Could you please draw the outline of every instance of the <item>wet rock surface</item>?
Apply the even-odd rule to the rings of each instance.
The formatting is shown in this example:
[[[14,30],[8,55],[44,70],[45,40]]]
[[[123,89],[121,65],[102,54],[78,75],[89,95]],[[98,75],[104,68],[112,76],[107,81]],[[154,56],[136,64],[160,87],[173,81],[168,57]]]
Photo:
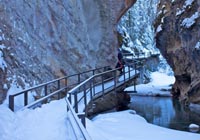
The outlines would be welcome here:
[[[111,110],[113,109],[117,111],[121,111],[129,108],[128,105],[130,102],[130,95],[126,93],[122,92],[117,92],[119,93],[111,92],[113,93],[106,94],[106,95],[91,101],[89,103],[87,106],[86,113],[87,111],[87,117],[91,117],[97,114],[102,113],[106,111]]]

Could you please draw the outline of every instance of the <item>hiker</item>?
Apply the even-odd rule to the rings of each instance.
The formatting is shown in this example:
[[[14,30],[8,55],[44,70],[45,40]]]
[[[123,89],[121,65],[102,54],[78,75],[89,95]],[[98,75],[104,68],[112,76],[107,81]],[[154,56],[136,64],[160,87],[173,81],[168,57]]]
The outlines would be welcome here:
[[[121,75],[123,72],[124,65],[123,56],[121,50],[121,48],[119,48],[118,51],[118,61],[115,68],[120,68],[118,69],[120,72]]]
[[[119,48],[118,51],[118,61],[115,68],[119,69],[118,70],[117,75],[117,77],[121,75],[122,73],[123,75],[123,71],[124,65],[123,56],[121,50],[121,48]],[[118,72],[119,72],[119,73],[118,74]],[[118,83],[118,80],[117,81]]]

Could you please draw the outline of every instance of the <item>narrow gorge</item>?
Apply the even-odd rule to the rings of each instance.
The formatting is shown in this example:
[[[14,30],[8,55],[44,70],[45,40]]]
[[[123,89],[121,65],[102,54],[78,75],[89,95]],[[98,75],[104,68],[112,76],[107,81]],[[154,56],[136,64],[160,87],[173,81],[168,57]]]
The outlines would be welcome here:
[[[114,68],[116,62],[116,53],[118,45],[117,36],[117,25],[119,20],[125,13],[137,0],[115,0],[81,1],[77,0],[33,1],[22,0],[14,1],[3,0],[0,4],[0,63],[0,103],[6,98],[6,94],[14,86],[22,89],[66,75],[69,75],[93,68],[109,65]],[[156,46],[161,52],[173,70],[175,75],[176,81],[173,87],[172,94],[177,97],[180,97],[180,100],[193,103],[200,103],[200,78],[199,74],[200,70],[200,18],[200,0],[159,0],[157,14],[154,24],[155,32]]]

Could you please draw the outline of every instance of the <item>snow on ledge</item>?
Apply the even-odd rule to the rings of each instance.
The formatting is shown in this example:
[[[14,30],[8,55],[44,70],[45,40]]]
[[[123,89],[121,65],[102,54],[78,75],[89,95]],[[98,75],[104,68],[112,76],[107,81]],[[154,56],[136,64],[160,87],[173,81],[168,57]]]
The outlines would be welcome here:
[[[156,32],[157,33],[158,33],[162,31],[162,29],[161,24],[157,27]]]
[[[200,50],[200,41],[198,41],[195,47],[195,49]]]
[[[184,11],[185,13],[185,10],[188,6],[190,9],[190,7],[194,1],[195,0],[186,0],[184,6],[183,5],[182,9],[177,8],[176,16],[178,16],[182,14]]]
[[[195,0],[186,0],[185,3],[184,8],[188,7],[186,6],[191,6],[194,1]]]
[[[184,11],[184,10],[178,8],[176,13],[176,17],[177,16],[181,15]]]
[[[182,27],[189,28],[194,24],[196,19],[199,18],[199,13],[197,12],[195,12],[191,17],[187,18],[184,19],[181,24]]]

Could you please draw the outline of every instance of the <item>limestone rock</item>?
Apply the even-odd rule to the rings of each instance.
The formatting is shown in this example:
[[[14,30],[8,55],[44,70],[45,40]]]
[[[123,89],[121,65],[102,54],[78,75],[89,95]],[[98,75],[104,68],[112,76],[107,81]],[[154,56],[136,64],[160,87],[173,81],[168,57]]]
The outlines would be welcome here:
[[[197,103],[200,103],[200,87],[199,89],[200,81],[200,38],[200,27],[199,29],[200,21],[200,1],[198,0],[189,1],[181,0],[173,0],[175,1],[167,0],[161,0],[158,6],[158,13],[157,18],[155,22],[156,36],[156,40],[157,46],[173,70],[176,78],[176,81],[173,87],[172,92],[173,95],[178,97],[182,101]]]
[[[5,45],[6,48],[2,50],[3,54],[3,58],[7,65],[6,69],[2,71],[0,70],[1,79],[0,88],[0,101],[5,98],[5,94],[7,90],[3,90],[3,85],[8,84],[8,90],[13,82],[24,89],[27,85],[31,86],[57,78],[65,75],[69,75],[93,68],[105,66],[107,65],[114,66],[117,60],[116,55],[117,40],[115,31],[116,25],[120,18],[125,12],[136,0],[87,0],[66,0],[50,1],[46,0],[42,1],[27,1],[21,0],[13,1],[3,0],[0,4],[0,45]]]
[[[113,92],[111,93],[110,93],[95,99],[96,100],[91,100],[87,106],[86,111],[88,113],[86,113],[88,117],[91,117],[97,114],[114,109],[117,109],[115,110],[119,111],[123,110],[128,109],[128,105],[130,102],[130,95],[126,93],[120,92],[117,93]]]

